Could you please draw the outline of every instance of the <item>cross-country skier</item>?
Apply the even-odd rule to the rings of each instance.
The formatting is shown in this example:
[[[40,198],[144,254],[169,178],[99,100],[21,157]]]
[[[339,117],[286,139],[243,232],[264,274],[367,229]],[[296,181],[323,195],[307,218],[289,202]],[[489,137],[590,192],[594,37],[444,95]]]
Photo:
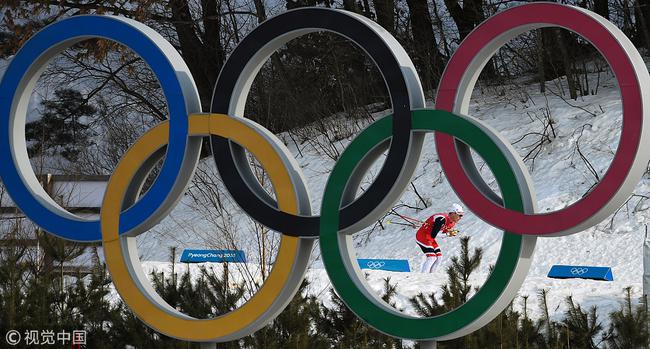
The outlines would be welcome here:
[[[452,229],[459,220],[463,217],[464,213],[463,208],[458,204],[453,204],[452,209],[448,214],[444,213],[437,213],[428,218],[417,231],[416,236],[416,241],[426,257],[421,269],[421,273],[433,273],[441,263],[442,257],[441,249],[435,239],[437,235],[441,232],[453,237],[457,235],[458,231]]]

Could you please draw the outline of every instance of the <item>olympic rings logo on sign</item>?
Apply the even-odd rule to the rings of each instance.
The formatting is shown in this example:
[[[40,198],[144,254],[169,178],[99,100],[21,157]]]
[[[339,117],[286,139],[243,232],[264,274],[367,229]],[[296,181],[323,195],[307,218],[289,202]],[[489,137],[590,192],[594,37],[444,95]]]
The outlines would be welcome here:
[[[639,53],[619,29],[594,13],[577,7],[538,2],[507,9],[483,22],[461,43],[442,76],[436,100],[438,110],[425,109],[424,95],[413,63],[398,42],[377,24],[358,14],[323,8],[303,8],[283,13],[259,25],[234,49],[218,78],[209,114],[202,114],[197,90],[187,66],[171,44],[146,25],[126,18],[107,16],[76,16],[51,24],[34,35],[13,58],[0,84],[0,177],[16,205],[42,229],[66,239],[80,241],[102,241],[108,267],[119,294],[138,317],[154,329],[169,336],[192,341],[229,341],[249,335],[275,318],[296,293],[306,270],[314,238],[319,237],[322,259],[334,287],[348,307],[370,325],[389,335],[418,340],[443,340],[463,336],[488,323],[510,303],[527,275],[538,236],[566,235],[589,228],[620,207],[642,175],[650,158],[648,123],[650,100],[642,91],[650,90],[650,76]],[[620,86],[624,113],[621,140],[609,171],[590,193],[567,209],[537,215],[535,196],[528,171],[510,144],[493,129],[467,115],[470,96],[480,71],[494,52],[507,41],[528,30],[553,26],[565,27],[589,40],[609,62]],[[79,41],[94,37],[109,39],[129,47],[150,66],[160,83],[167,101],[170,119],[147,132],[126,152],[108,182],[99,220],[89,221],[69,213],[49,198],[37,181],[27,156],[24,132],[29,97],[44,65],[56,54]],[[384,303],[366,284],[358,265],[351,260],[355,250],[350,235],[376,220],[393,205],[411,180],[427,132],[436,132],[436,145],[445,175],[462,201],[485,222],[505,230],[496,264],[482,288],[464,304],[445,314],[430,318],[415,318],[401,313]],[[372,123],[349,144],[330,174],[323,197],[320,217],[312,215],[309,197],[299,165],[280,140],[263,127],[243,117],[246,98],[255,75],[273,51],[300,35],[323,30],[334,32],[354,41],[375,61],[389,89],[394,114]],[[141,268],[134,238],[163,219],[183,193],[199,160],[201,138],[210,135],[213,155],[225,186],[241,208],[257,221],[283,234],[273,270],[260,290],[243,307],[210,320],[195,319],[178,312],[156,294]],[[277,201],[269,196],[253,176],[242,148],[252,152],[271,178]],[[484,159],[496,177],[502,196],[498,196],[484,183],[471,159],[470,146]],[[389,149],[381,172],[362,195],[355,197],[361,181],[371,164]],[[151,188],[139,199],[139,191],[152,166],[164,156],[163,166]]]
[[[385,266],[385,262],[381,261],[370,261],[366,264],[368,268],[373,269],[379,269]]]
[[[575,267],[570,270],[571,274],[576,275],[582,275],[588,272],[588,268],[581,268],[583,267],[577,268]]]

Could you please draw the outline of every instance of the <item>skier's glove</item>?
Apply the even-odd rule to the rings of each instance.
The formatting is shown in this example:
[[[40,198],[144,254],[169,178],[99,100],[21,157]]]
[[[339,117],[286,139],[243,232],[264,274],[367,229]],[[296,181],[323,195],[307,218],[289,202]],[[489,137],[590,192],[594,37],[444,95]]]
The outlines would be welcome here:
[[[447,235],[450,237],[454,237],[458,235],[460,233],[459,230],[451,230],[447,232]]]

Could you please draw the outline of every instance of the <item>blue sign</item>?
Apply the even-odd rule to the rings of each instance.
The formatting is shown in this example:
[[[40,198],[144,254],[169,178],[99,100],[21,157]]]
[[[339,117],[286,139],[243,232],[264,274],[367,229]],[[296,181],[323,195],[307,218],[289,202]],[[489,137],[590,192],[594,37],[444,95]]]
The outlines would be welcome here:
[[[245,263],[246,259],[244,251],[238,250],[199,250],[185,249],[181,256],[180,262],[195,263],[210,262],[225,263],[223,262]]]
[[[362,269],[367,269],[380,270],[400,272],[410,272],[409,264],[407,260],[381,259],[358,259],[359,267]]]
[[[590,279],[608,281],[613,281],[613,275],[610,267],[582,266],[554,265],[550,270],[547,276],[550,278],[557,278],[561,279],[570,278],[575,278]]]

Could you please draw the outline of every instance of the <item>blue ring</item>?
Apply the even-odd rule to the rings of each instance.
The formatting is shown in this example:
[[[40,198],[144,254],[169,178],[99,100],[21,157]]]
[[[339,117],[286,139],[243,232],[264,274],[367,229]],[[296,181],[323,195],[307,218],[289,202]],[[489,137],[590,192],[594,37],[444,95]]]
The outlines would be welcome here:
[[[13,159],[10,136],[12,119],[11,108],[18,88],[24,76],[32,67],[33,62],[51,49],[62,50],[57,47],[67,41],[78,41],[97,37],[112,40],[130,48],[146,62],[158,79],[167,101],[170,126],[169,142],[166,157],[160,172],[150,190],[133,206],[120,214],[120,234],[132,230],[154,214],[171,191],[184,161],[188,138],[188,129],[187,108],[181,83],[177,78],[176,71],[163,49],[137,28],[116,17],[90,15],[73,17],[51,24],[34,35],[19,51],[12,60],[0,83],[0,165],[0,178],[17,207],[21,209],[26,216],[46,231],[66,239],[86,242],[101,241],[100,221],[81,221],[62,216],[50,210],[35,198],[24,183]]]

